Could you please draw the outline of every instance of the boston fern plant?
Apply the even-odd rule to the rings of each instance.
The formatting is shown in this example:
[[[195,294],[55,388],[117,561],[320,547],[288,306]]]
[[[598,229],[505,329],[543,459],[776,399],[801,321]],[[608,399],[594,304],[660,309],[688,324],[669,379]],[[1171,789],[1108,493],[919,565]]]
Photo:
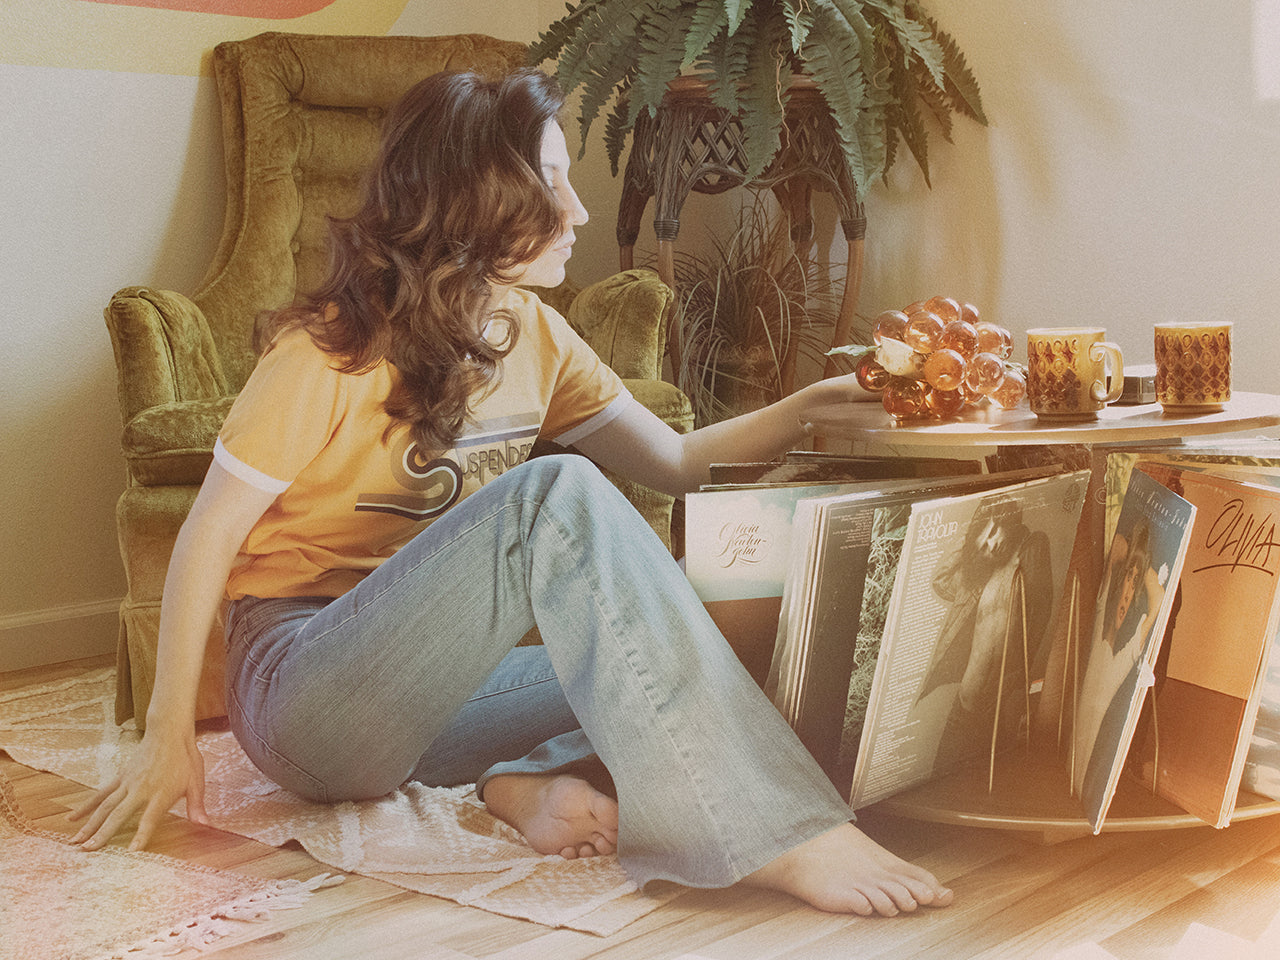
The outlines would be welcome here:
[[[740,116],[748,179],[762,173],[781,145],[784,90],[793,72],[810,76],[830,107],[849,170],[861,199],[872,181],[892,167],[901,138],[929,181],[925,116],[933,116],[949,139],[953,112],[986,124],[977,83],[952,38],[941,30],[916,0],[581,0],[544,31],[529,53],[534,64],[555,58],[558,80],[568,94],[581,87],[581,130],[584,146],[592,122],[610,105],[604,139],[615,176],[627,136],[644,110],[653,116],[671,80],[685,72],[706,80],[713,103]]]

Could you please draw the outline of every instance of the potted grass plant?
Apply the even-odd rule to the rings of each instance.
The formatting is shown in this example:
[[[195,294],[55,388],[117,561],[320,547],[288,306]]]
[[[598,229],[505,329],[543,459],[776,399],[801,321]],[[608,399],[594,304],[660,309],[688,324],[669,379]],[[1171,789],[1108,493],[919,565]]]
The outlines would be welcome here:
[[[558,79],[568,94],[581,89],[580,127],[584,145],[592,123],[608,108],[604,139],[615,176],[627,138],[643,111],[655,115],[672,80],[683,75],[703,80],[714,103],[739,116],[742,125],[746,178],[760,175],[778,150],[783,126],[783,92],[793,75],[811,79],[829,106],[846,164],[861,200],[870,184],[889,170],[904,143],[928,181],[928,116],[939,124],[942,135],[949,138],[952,116],[957,113],[986,124],[978,85],[956,45],[915,0],[580,0],[542,33],[529,52],[532,63],[555,59]]]
[[[697,427],[772,403],[791,391],[798,363],[819,362],[829,340],[841,298],[825,269],[795,253],[785,218],[772,216],[765,196],[741,206],[730,232],[708,241],[709,252],[681,252],[675,259],[679,349],[672,354],[679,359],[673,379],[692,402]]]

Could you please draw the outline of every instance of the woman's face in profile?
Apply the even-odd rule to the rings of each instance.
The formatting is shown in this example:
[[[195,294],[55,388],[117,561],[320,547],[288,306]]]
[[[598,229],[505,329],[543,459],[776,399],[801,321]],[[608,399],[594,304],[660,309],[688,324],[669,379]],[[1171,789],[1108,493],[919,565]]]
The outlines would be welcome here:
[[[565,279],[565,266],[572,253],[572,248],[576,239],[573,227],[587,223],[588,214],[568,179],[570,159],[564,134],[558,123],[549,120],[544,129],[541,147],[541,173],[557,199],[564,216],[564,229],[560,237],[532,261],[520,268],[515,284],[554,287]]]

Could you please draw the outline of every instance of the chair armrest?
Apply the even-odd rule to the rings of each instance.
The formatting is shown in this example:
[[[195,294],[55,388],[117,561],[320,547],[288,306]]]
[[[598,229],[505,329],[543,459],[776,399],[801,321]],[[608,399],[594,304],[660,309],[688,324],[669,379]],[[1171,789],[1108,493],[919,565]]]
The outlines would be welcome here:
[[[208,322],[199,307],[188,298],[176,292],[128,286],[113,295],[104,313],[115,355],[122,422],[126,424],[146,408],[179,401],[212,399],[231,393]]]
[[[573,299],[566,316],[570,323],[609,366],[623,378],[659,380],[662,375],[668,317],[674,296],[670,288],[653,271],[636,269],[622,272],[586,287]]]
[[[212,460],[212,452],[217,435],[235,399],[234,395],[206,400],[180,401],[155,405],[142,411],[125,424],[121,442],[131,481],[144,486],[201,484]]]

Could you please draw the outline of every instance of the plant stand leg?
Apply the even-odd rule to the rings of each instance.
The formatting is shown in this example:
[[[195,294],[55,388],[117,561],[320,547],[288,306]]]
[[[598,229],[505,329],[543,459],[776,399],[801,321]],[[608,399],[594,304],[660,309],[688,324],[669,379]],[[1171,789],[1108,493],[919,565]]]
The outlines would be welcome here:
[[[832,348],[850,343],[851,334],[857,315],[857,308],[863,275],[866,221],[864,216],[854,220],[842,220],[848,248],[845,284],[831,344]],[[841,373],[840,357],[829,357],[824,370],[824,378]]]
[[[787,217],[792,248],[804,275],[808,276],[814,241],[814,228],[812,212],[812,187],[803,178],[790,181],[785,180],[773,185],[773,192]],[[779,372],[779,387],[782,396],[788,396],[795,391],[796,369],[798,348],[793,338],[782,359]]]
[[[660,238],[657,242],[657,263],[659,276],[670,289],[678,294],[675,281],[674,261],[675,239],[674,235],[667,239]],[[682,339],[678,321],[680,306],[673,300],[671,307],[673,314],[668,326],[667,348],[674,377],[678,378],[678,371],[682,370]],[[679,221],[674,221],[677,232]]]

